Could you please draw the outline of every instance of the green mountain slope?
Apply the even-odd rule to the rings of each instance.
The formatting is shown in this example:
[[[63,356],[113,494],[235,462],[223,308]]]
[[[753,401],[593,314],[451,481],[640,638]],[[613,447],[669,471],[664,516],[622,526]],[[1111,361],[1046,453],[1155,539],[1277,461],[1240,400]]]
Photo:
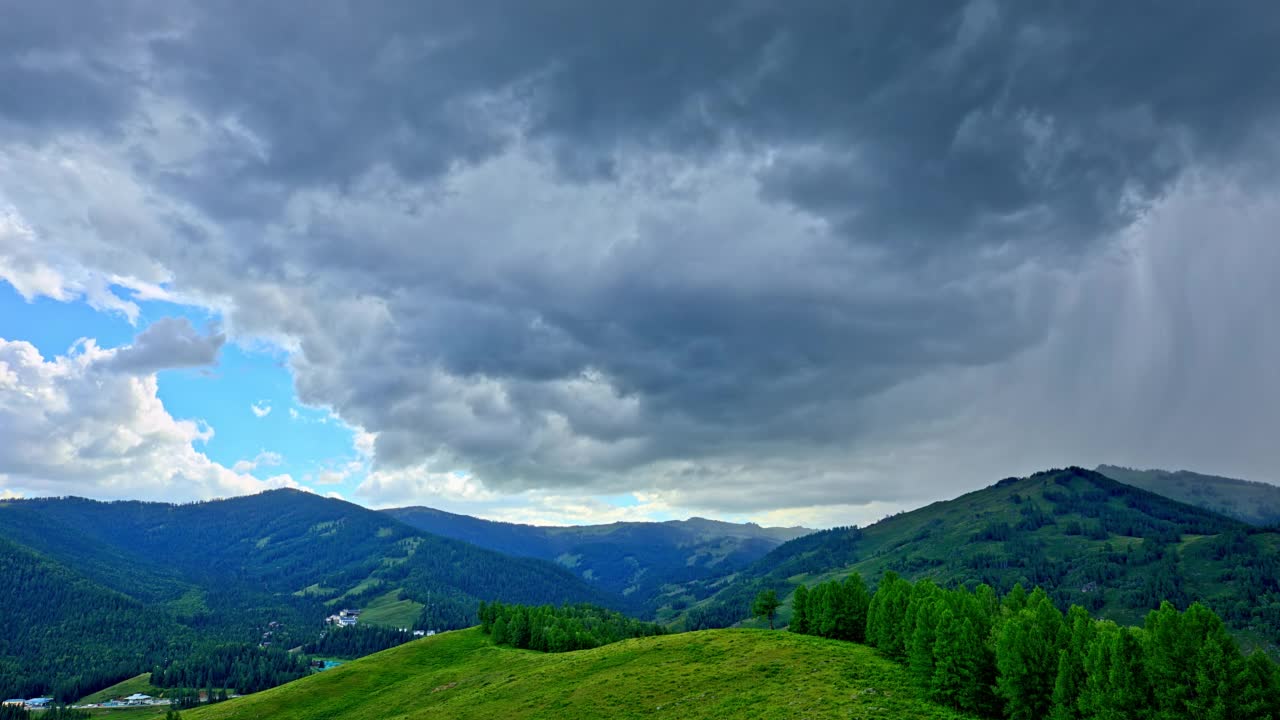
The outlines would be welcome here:
[[[195,632],[178,624],[169,614],[147,608],[139,601],[105,587],[69,569],[16,544],[0,539],[0,695],[28,697],[49,688],[50,679],[57,679],[53,689],[65,697],[76,698],[96,685],[109,684],[138,673],[136,669],[157,661],[167,653],[187,651],[195,640]]]
[[[1264,526],[1280,524],[1280,487],[1271,484],[1203,474],[1187,471],[1141,470],[1101,464],[1096,471],[1117,481],[1159,494],[1181,502],[1210,510],[1255,525]]]
[[[682,521],[654,522],[628,522],[589,526],[549,527],[495,522],[424,507],[410,507],[382,511],[402,522],[433,534],[457,539],[509,554],[556,561],[597,587],[626,598],[628,609],[649,616],[661,610],[664,604],[660,594],[666,585],[727,575],[739,571],[784,542],[813,532],[805,528],[767,528],[752,524],[737,524],[697,518]]]
[[[351,720],[438,718],[535,718],[560,719],[664,717],[694,720],[701,718],[910,718],[922,720],[965,717],[918,699],[902,668],[864,646],[786,633],[751,630],[708,631],[625,641],[586,651],[550,654],[496,647],[475,628],[413,642],[271,690],[183,714],[187,720]]]
[[[1243,523],[1117,482],[1093,471],[1072,468],[1005,480],[984,489],[890,518],[862,529],[844,528],[814,534],[782,545],[730,582],[684,588],[690,599],[700,600],[684,617],[686,627],[724,626],[748,618],[750,598],[767,586],[785,596],[797,586],[858,572],[873,583],[887,569],[911,578],[931,577],[942,585],[987,583],[1004,592],[1016,583],[1044,586],[1059,605],[1081,604],[1096,615],[1132,624],[1165,598],[1180,606],[1202,599],[1253,644],[1280,641],[1280,535],[1259,531]]]
[[[254,496],[185,505],[133,502],[99,502],[75,498],[0,501],[0,537],[17,567],[5,580],[3,624],[16,628],[0,646],[0,668],[19,666],[23,672],[0,672],[0,685],[33,694],[69,684],[78,676],[95,678],[62,695],[76,697],[94,690],[93,682],[116,681],[151,669],[158,660],[180,659],[194,648],[226,643],[255,645],[262,641],[284,649],[316,640],[326,616],[343,607],[371,608],[370,621],[440,630],[472,625],[480,599],[532,604],[572,602],[617,603],[564,568],[538,559],[514,558],[462,542],[431,535],[359,506],[295,491],[276,491]],[[96,640],[101,634],[115,638],[112,648]],[[91,618],[97,625],[85,629],[81,618]]]

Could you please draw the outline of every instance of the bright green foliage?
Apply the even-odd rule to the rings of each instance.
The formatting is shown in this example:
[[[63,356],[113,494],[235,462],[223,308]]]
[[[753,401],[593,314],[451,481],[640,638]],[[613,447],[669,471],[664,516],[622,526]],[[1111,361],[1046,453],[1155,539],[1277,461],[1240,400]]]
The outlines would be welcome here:
[[[777,610],[782,604],[777,595],[776,591],[770,588],[762,591],[758,593],[752,604],[752,612],[754,617],[763,617],[767,618],[771,629],[773,629]]]
[[[1052,705],[1052,696],[1057,675],[1063,630],[1063,618],[1042,590],[1038,588],[1028,598],[1024,607],[1011,615],[999,630],[996,646],[996,659],[999,676],[997,683],[998,694],[1005,700],[1007,716],[1015,720],[1041,720],[1049,715]]]
[[[660,635],[666,632],[661,626],[636,620],[606,609],[584,604],[560,607],[507,605],[496,603],[481,603],[479,613],[482,620],[481,630],[488,633],[493,643],[546,652],[565,652],[592,648],[630,638]]]
[[[913,588],[911,601],[908,611],[908,624],[910,628],[907,640],[907,665],[912,677],[920,688],[927,689],[932,685],[935,666],[934,647],[937,637],[936,633],[941,611],[940,591],[937,586],[927,581],[922,581]]]
[[[1084,660],[1086,678],[1077,703],[1081,717],[1093,720],[1134,720],[1150,718],[1154,703],[1148,679],[1144,672],[1143,652],[1134,630],[1120,627],[1108,621],[1096,624]]]
[[[1003,599],[1002,604],[1005,609],[1011,613],[1017,613],[1027,606],[1027,594],[1021,583],[1016,583]]]
[[[1066,629],[1066,639],[1060,652],[1058,670],[1052,698],[1053,708],[1050,720],[1081,720],[1081,715],[1078,707],[1079,697],[1086,683],[1085,661],[1089,646],[1095,632],[1095,623],[1085,610],[1078,606],[1072,606],[1067,614]]]
[[[930,682],[930,697],[936,702],[959,709],[977,710],[978,701],[975,694],[980,685],[979,666],[981,662],[980,642],[971,621],[959,618],[948,608],[944,607],[938,617],[934,648],[934,670]]]
[[[809,592],[807,586],[799,585],[792,597],[792,616],[789,627],[792,632],[803,634],[809,634]]]
[[[1240,674],[1242,661],[1236,646],[1217,617],[1205,607],[1197,603],[1181,614],[1168,602],[1147,615],[1145,626],[1146,671],[1154,690],[1157,707],[1156,720],[1176,720],[1202,713],[1207,717],[1218,717],[1234,702],[1231,689],[1224,681],[1225,676]]]
[[[1189,716],[1206,720],[1234,720],[1240,716],[1239,705],[1244,687],[1244,661],[1234,643],[1224,633],[1208,636],[1196,657],[1196,671],[1192,685],[1193,692],[1188,704]]]

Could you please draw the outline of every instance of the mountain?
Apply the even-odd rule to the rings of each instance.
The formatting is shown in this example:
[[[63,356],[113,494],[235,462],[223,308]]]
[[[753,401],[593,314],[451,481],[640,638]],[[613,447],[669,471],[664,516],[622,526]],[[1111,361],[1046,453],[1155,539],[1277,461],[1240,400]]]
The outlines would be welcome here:
[[[443,630],[472,625],[479,600],[525,603],[592,602],[616,606],[615,600],[562,567],[537,559],[511,557],[459,541],[432,535],[360,506],[297,491],[279,490],[252,496],[183,505],[136,502],[102,502],[73,498],[0,501],[0,536],[9,570],[1,608],[7,637],[25,638],[0,645],[0,668],[20,666],[25,673],[0,672],[0,694],[29,694],[75,684],[64,696],[77,696],[149,669],[159,657],[172,658],[222,642],[257,644],[273,622],[269,642],[287,648],[317,639],[325,616],[343,607],[370,608],[364,621]],[[124,650],[142,649],[120,666],[93,661],[94,653],[80,654],[77,647],[103,648],[114,642]]]
[[[1280,533],[1265,532],[1238,521],[1112,480],[1096,471],[1070,468],[1003,480],[987,488],[886,519],[864,528],[841,528],[820,532],[783,544],[728,582],[685,585],[679,590],[691,607],[682,619],[687,627],[724,626],[747,618],[750,600],[758,590],[771,587],[784,596],[796,587],[858,572],[872,584],[888,569],[912,579],[930,577],[942,585],[987,583],[1004,592],[1017,583],[1043,586],[1059,605],[1080,604],[1094,614],[1131,624],[1165,598],[1180,606],[1202,599],[1253,645],[1280,642]]]
[[[83,688],[136,674],[139,668],[160,660],[165,651],[189,651],[196,634],[178,623],[170,614],[149,608],[138,600],[101,585],[18,544],[0,538],[0,691],[6,697],[33,696],[39,691],[56,689],[62,697],[77,698]]]
[[[740,571],[786,541],[811,533],[809,529],[798,527],[781,528],[723,522],[700,518],[662,522],[624,522],[602,525],[551,527],[494,522],[424,507],[409,507],[382,511],[401,522],[427,532],[464,541],[508,554],[555,561],[601,589],[625,598],[630,610],[646,615],[658,614],[663,608],[662,590],[668,585],[721,577]]]
[[[1280,486],[1259,482],[1203,474],[1187,471],[1141,470],[1109,465],[1099,465],[1096,471],[1117,481],[1159,494],[1181,502],[1200,507],[1255,525],[1264,526],[1280,525]]]
[[[909,682],[906,670],[866,646],[787,633],[752,630],[716,630],[630,640],[580,652],[549,654],[496,647],[476,628],[412,642],[268,691],[182,713],[185,720],[307,720],[313,718],[348,720],[452,718],[457,720],[499,718],[630,718],[655,716],[691,719],[780,718],[837,718],[864,717],[957,720],[967,717],[920,699],[920,692]]]

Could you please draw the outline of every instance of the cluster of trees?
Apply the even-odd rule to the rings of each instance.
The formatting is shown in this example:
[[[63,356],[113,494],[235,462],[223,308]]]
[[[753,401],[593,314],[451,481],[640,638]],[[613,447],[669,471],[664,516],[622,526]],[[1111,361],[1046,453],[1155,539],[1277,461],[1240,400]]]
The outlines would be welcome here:
[[[310,670],[306,657],[272,647],[264,648],[252,645],[229,645],[213,648],[199,654],[154,667],[151,676],[151,683],[157,687],[174,688],[234,688],[241,693],[251,693],[270,688],[305,676]]]
[[[819,584],[810,589],[802,585],[793,593],[791,629],[796,632],[861,643],[866,640],[868,612],[871,598],[863,579],[856,573],[849,576],[844,582],[832,581]]]
[[[304,652],[313,655],[350,659],[354,659],[396,646],[413,639],[412,633],[398,629],[364,625],[346,626],[326,631],[320,639],[304,646]]]
[[[203,692],[195,689],[181,689],[170,692],[167,696],[170,700],[172,707],[179,709],[189,709],[197,707],[203,704],[212,704],[226,701],[230,697],[225,689],[206,688]]]
[[[33,712],[17,706],[0,706],[0,720],[87,720],[92,717],[88,712],[69,708],[62,706],[58,706],[44,710]]]
[[[480,604],[479,613],[482,632],[490,635],[494,643],[547,652],[563,652],[592,648],[630,638],[660,635],[667,631],[662,626],[637,620],[607,609],[587,604],[568,605],[557,607],[548,605],[538,606],[511,605],[496,602]]]
[[[1245,656],[1215,613],[1197,603],[1181,612],[1167,601],[1148,614],[1141,629],[1095,620],[1081,607],[1074,606],[1064,615],[1041,588],[1027,594],[1019,584],[1002,598],[990,587],[944,589],[927,580],[912,583],[888,572],[867,605],[860,605],[861,580],[823,584],[794,597],[792,631],[856,640],[850,628],[865,619],[865,641],[906,666],[915,684],[933,701],[980,716],[1016,720],[1178,720],[1189,717],[1210,720],[1267,720],[1280,717],[1280,669],[1260,651]]]

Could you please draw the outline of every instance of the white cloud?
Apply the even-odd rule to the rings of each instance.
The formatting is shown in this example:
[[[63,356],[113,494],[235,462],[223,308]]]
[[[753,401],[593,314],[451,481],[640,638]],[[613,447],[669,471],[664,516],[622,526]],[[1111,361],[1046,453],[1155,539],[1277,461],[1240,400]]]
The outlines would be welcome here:
[[[299,412],[293,407],[288,408],[288,413],[291,419],[297,421],[300,417]]]
[[[2,491],[27,495],[56,495],[77,494],[95,497],[184,500],[244,494],[293,483],[286,475],[264,482],[216,463],[194,448],[212,437],[213,429],[197,421],[173,419],[158,398],[156,376],[115,373],[105,368],[116,350],[99,348],[93,340],[81,341],[69,354],[47,360],[28,342],[0,339],[0,458],[0,473],[5,479]]]
[[[261,401],[251,404],[250,408],[252,413],[258,418],[264,418],[272,412],[272,407],[267,401]]]
[[[283,456],[276,452],[263,450],[251,460],[241,460],[232,465],[235,472],[247,474],[261,467],[273,467],[278,466],[283,463]]]

